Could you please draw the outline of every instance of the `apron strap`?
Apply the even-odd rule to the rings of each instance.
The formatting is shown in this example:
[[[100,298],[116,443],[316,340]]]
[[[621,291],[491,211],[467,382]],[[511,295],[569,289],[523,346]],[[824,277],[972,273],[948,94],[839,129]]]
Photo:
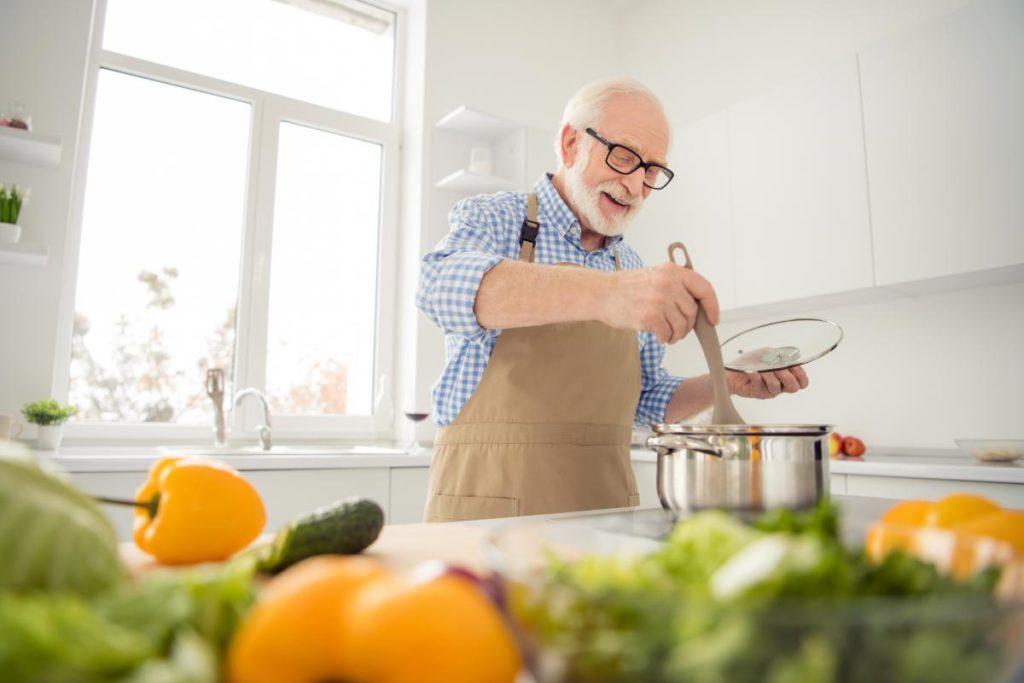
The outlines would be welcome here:
[[[617,271],[621,270],[620,256],[618,247],[613,249],[613,254],[615,266],[615,270]]]
[[[534,253],[536,239],[539,231],[539,224],[537,220],[537,200],[535,192],[528,195],[527,216],[522,223],[520,238],[520,251],[519,260],[528,262],[532,262]]]

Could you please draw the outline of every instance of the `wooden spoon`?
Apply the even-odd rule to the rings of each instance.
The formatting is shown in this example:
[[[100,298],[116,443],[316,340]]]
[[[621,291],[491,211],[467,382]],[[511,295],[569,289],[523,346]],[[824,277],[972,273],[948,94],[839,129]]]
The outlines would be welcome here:
[[[725,372],[721,349],[716,329],[709,321],[702,306],[698,305],[698,312],[694,329],[703,350],[709,370],[713,391],[713,406],[712,423],[720,425],[734,424],[739,425],[746,424],[733,405],[725,376]],[[677,248],[682,250],[685,257],[683,266],[692,270],[692,263],[685,245],[680,242],[674,242],[668,246],[669,261],[676,263],[674,252]]]

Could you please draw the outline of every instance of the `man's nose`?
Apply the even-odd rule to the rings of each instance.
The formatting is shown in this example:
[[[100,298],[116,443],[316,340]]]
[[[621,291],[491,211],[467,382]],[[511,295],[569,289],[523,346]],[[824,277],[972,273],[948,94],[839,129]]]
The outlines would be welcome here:
[[[643,184],[645,173],[644,169],[640,167],[630,174],[622,176],[622,183],[629,191],[633,197],[638,198],[643,196],[644,185]]]

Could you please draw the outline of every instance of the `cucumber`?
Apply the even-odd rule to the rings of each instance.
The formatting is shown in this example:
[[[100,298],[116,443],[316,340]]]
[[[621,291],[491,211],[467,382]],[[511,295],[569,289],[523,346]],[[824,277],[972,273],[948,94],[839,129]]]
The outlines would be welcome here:
[[[277,573],[309,557],[328,554],[358,554],[375,541],[384,525],[384,513],[378,504],[371,500],[359,497],[346,499],[298,517],[279,531],[270,545],[261,555],[259,566],[261,571]]]

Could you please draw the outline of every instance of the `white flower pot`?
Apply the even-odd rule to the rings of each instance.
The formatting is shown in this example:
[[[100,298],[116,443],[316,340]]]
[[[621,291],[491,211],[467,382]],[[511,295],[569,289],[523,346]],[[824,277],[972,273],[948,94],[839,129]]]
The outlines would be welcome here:
[[[21,233],[21,226],[16,224],[0,222],[0,243],[16,243],[19,241]]]
[[[37,446],[39,450],[56,450],[59,446],[62,440],[63,424],[41,426],[37,426]]]

